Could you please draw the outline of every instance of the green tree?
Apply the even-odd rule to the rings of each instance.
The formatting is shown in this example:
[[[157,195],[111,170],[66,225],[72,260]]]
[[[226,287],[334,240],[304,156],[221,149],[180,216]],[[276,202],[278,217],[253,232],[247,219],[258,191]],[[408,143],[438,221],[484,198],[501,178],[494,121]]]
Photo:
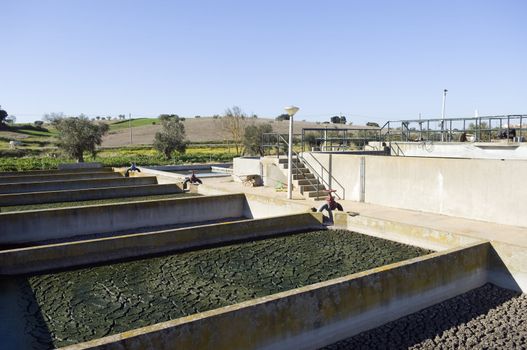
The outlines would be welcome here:
[[[271,133],[273,130],[271,124],[267,123],[266,124],[254,125],[250,125],[246,127],[243,140],[244,154],[249,155],[257,155],[264,156],[264,150],[262,146],[262,135],[265,133]]]
[[[8,117],[8,113],[4,110],[0,109],[0,128],[6,124],[6,120]]]
[[[283,121],[291,119],[289,118],[291,117],[287,114],[282,114],[275,118],[276,121]]]
[[[308,145],[310,150],[312,146],[313,147],[317,146],[317,136],[315,133],[309,132],[311,133],[306,133],[304,136],[304,143]]]
[[[330,118],[331,123],[335,124],[339,124],[341,123],[341,119],[340,116],[334,116]]]
[[[108,132],[109,126],[106,124],[101,124],[95,123],[82,115],[78,117],[56,117],[50,121],[54,125],[58,132],[58,147],[69,156],[75,158],[79,162],[84,162],[84,152],[89,151],[94,158],[96,154],[96,146],[101,145],[103,136]]]
[[[185,140],[185,128],[179,116],[174,114],[171,115],[163,114],[159,116],[162,127],[161,131],[156,133],[153,146],[156,150],[162,154],[168,159],[172,159],[172,154],[175,150],[181,153],[185,153],[187,144]]]

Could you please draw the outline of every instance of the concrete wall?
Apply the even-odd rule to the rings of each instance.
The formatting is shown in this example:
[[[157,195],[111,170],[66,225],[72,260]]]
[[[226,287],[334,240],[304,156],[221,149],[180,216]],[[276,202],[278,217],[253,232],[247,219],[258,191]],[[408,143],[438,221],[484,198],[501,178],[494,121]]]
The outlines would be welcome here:
[[[445,250],[471,244],[484,243],[488,242],[469,232],[459,231],[454,227],[449,231],[433,229],[426,226],[426,222],[418,226],[395,221],[360,215],[351,215],[337,211],[334,216],[337,227],[363,233],[385,239],[433,250]],[[487,275],[488,281],[501,287],[526,293],[527,289],[527,251],[526,247],[492,240],[489,252],[489,261]],[[502,232],[505,236],[508,232]]]
[[[245,194],[246,200],[246,205],[244,209],[244,215],[249,218],[262,218],[292,214],[310,212],[310,208],[309,203],[303,204],[276,198],[257,195],[249,194]]]
[[[160,200],[115,204],[97,205],[91,206],[18,212],[0,214],[0,244],[6,245],[27,243],[55,239],[64,239],[72,237],[93,234],[108,233],[162,225],[186,225],[209,221],[230,219],[243,217],[246,204],[244,194],[229,195]]]
[[[336,190],[337,195],[342,199],[360,201],[361,199],[361,177],[360,172],[361,160],[362,156],[325,153],[302,153],[303,157],[307,162],[319,175],[323,176],[325,183],[330,185],[329,187]]]
[[[0,177],[7,176],[17,176],[38,175],[42,175],[63,174],[76,174],[86,172],[95,172],[93,171],[102,172],[113,172],[112,168],[104,168],[92,169],[90,168],[84,169],[74,169],[60,170],[56,169],[44,170],[19,171],[0,172]]]
[[[114,178],[106,179],[97,179],[75,180],[52,181],[44,182],[23,183],[13,184],[0,184],[0,194],[37,192],[48,191],[73,190],[79,189],[113,187],[123,186],[144,185],[155,184],[158,182],[154,176],[149,177]]]
[[[281,186],[287,186],[287,178],[286,171],[282,170],[276,162],[276,158],[272,157],[264,157],[260,159],[262,163],[263,181],[265,186],[274,187]]]
[[[130,186],[114,187],[90,189],[68,190],[41,192],[7,194],[0,194],[0,206],[11,206],[32,204],[64,202],[80,201],[102,199],[127,197],[142,196],[157,195],[179,193],[184,192],[175,184],[167,184],[161,185],[156,184],[152,185],[144,185]]]
[[[527,187],[524,183],[527,172],[527,161],[508,160],[458,159],[399,157],[334,155],[311,153],[304,156],[312,164],[318,164],[310,159],[315,158],[329,170],[338,182],[343,185],[346,199],[360,201],[362,188],[365,202],[380,205],[435,213],[518,226],[527,226]],[[361,182],[361,158],[364,159],[364,180]],[[337,191],[342,191],[339,185],[332,185]]]
[[[264,157],[260,158],[256,157],[250,158],[241,158],[234,158],[233,175],[234,181],[241,181],[240,179],[247,175],[256,174],[261,176],[265,186],[274,187],[280,184],[287,184],[287,177],[284,172],[276,163],[276,158],[272,157]]]
[[[68,174],[63,174],[39,175],[28,175],[4,176],[0,177],[0,184],[17,183],[45,182],[50,181],[76,180],[91,179],[118,178],[123,176],[119,173],[113,172],[94,172],[87,172]]]
[[[64,349],[134,349],[157,348],[208,349],[316,349],[383,324],[483,285],[486,280],[486,269],[489,244],[479,244],[421,257],[320,283],[217,309],[71,346]]]
[[[418,210],[473,219],[520,226],[527,226],[527,187],[524,183],[527,172],[527,161],[478,160],[384,157],[372,157],[366,159],[366,202],[401,208]]]
[[[458,158],[481,159],[506,159],[527,160],[527,143],[519,143],[495,142],[491,143],[485,142],[477,143],[463,142],[465,143],[455,142],[450,143],[430,142],[391,142],[394,153],[401,156],[420,157],[441,157]],[[379,142],[369,142],[372,147],[382,148]]]
[[[263,172],[259,157],[253,157],[247,158],[243,157],[233,158],[233,172],[235,181],[240,181],[238,177],[243,177],[247,175],[258,175],[263,176]]]
[[[58,169],[60,170],[79,169],[89,169],[102,168],[102,164],[97,162],[85,162],[81,163],[63,163],[58,165]]]
[[[322,217],[320,213],[305,213],[262,219],[248,220],[188,228],[184,228],[98,239],[18,249],[0,251],[0,275],[42,272],[55,269],[60,269],[124,259],[141,257],[146,255],[173,252],[178,250],[201,247],[213,244],[224,244],[237,241],[255,239],[305,230],[322,228]]]

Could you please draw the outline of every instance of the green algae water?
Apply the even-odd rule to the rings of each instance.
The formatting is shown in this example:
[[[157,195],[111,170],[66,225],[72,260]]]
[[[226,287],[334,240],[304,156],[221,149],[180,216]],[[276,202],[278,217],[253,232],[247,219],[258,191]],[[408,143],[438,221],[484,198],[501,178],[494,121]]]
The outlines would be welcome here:
[[[430,253],[430,251],[352,232],[340,230],[310,232],[252,242],[194,251],[159,257],[22,278],[15,278],[3,281],[2,291],[13,290],[9,297],[3,295],[0,302],[14,316],[0,319],[0,336],[6,332],[6,322],[23,327],[26,338],[24,347],[44,348],[65,346],[205,311],[319,282]]]

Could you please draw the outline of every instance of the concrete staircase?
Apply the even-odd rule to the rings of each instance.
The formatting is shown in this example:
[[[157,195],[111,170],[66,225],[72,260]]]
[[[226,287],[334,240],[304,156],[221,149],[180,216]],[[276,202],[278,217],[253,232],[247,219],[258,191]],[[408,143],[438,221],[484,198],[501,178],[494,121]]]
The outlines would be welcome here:
[[[294,163],[292,172],[293,180],[293,186],[298,189],[303,196],[307,199],[316,200],[323,200],[327,195],[327,193],[324,186],[297,157],[293,157],[293,163]],[[282,157],[277,160],[279,167],[287,177],[288,163],[288,158]]]

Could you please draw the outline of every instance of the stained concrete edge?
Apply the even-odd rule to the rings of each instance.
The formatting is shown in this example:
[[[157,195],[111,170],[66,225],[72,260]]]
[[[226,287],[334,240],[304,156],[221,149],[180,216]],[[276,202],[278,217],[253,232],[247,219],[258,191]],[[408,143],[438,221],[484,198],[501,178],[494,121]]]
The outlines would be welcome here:
[[[427,227],[426,224],[420,225],[409,224],[392,220],[359,215],[351,216],[344,213],[335,213],[335,223],[340,227],[381,238],[421,247],[426,249],[443,250],[466,244],[481,242],[488,242],[491,246],[489,262],[489,281],[501,287],[521,292],[527,292],[527,247],[503,242],[497,240],[488,240],[480,238],[476,235],[462,232],[456,232]]]
[[[0,275],[8,275],[39,272],[56,269],[60,269],[89,264],[117,261],[121,259],[137,258],[154,254],[166,253],[218,244],[226,244],[242,240],[255,239],[294,232],[323,228],[322,223],[322,216],[317,213],[303,213],[266,218],[197,226],[193,227],[96,239],[0,251]]]

